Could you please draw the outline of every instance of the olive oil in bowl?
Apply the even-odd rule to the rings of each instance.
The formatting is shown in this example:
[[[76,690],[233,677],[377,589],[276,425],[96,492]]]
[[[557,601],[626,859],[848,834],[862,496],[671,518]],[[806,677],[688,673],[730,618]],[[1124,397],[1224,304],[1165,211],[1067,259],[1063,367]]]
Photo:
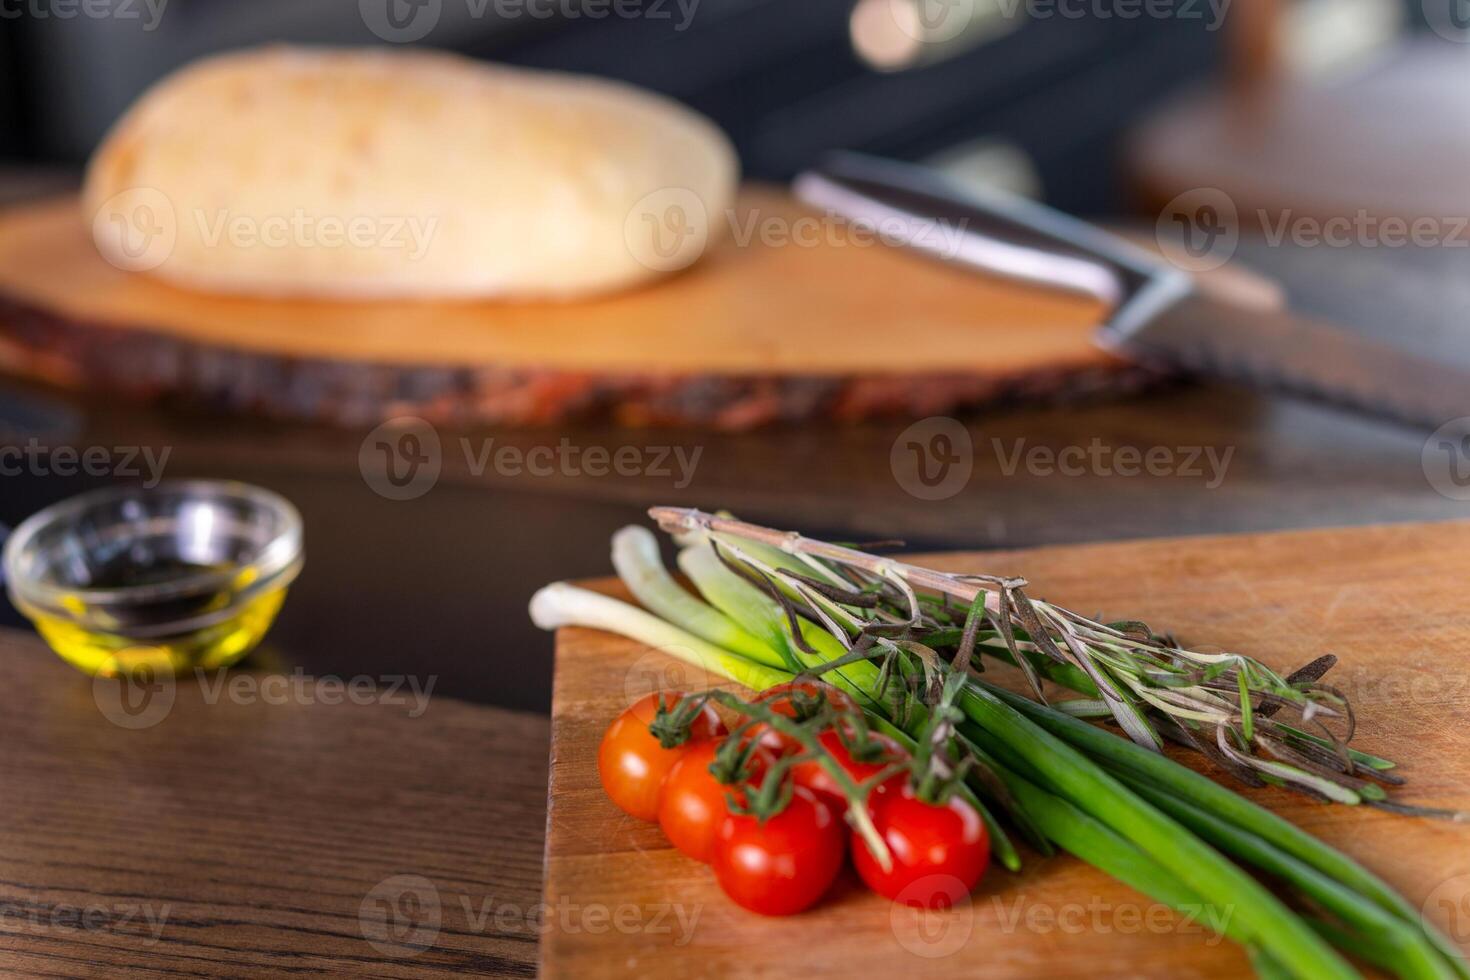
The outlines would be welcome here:
[[[78,497],[42,511],[22,524],[7,543],[4,560],[10,596],[61,658],[88,674],[115,675],[144,670],[178,672],[229,666],[254,648],[270,628],[303,562],[301,523],[295,508],[277,494],[236,483],[188,480],[147,489],[108,490]]]

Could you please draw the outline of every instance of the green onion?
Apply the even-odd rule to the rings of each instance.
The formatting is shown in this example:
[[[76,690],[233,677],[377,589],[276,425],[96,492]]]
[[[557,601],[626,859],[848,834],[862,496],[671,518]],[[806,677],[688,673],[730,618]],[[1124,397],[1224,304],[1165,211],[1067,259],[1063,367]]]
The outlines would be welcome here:
[[[1416,980],[1447,980],[1457,975],[1436,953],[1420,933],[1373,902],[1246,831],[1164,791],[1125,778],[1140,795],[1224,851],[1290,883],[1348,925],[1365,933],[1367,938],[1380,941],[1393,951],[1397,975]]]
[[[1417,926],[1454,967],[1460,977],[1470,976],[1455,944],[1424,923],[1418,911],[1380,879],[1348,858],[1275,814],[1166,757],[1143,750],[1124,739],[1000,689],[988,688],[992,693],[1054,735],[1094,757],[1142,777],[1226,821],[1245,830],[1366,897],[1404,921]]]
[[[791,680],[793,675],[749,660],[713,645],[644,611],[619,600],[565,583],[557,583],[540,589],[531,600],[530,615],[536,626],[546,630],[577,626],[617,633],[693,664],[709,674],[725,678],[759,691]]]
[[[654,534],[641,526],[628,526],[617,532],[612,538],[612,562],[621,579],[641,604],[654,614],[724,649],[754,661],[782,669],[786,666],[777,650],[754,637],[729,617],[693,596],[669,575],[660,558],[658,542]]]
[[[986,689],[976,686],[967,690],[961,706],[972,720],[1001,739],[1054,786],[1059,794],[1117,832],[1127,834],[1136,847],[1213,904],[1231,908],[1245,935],[1288,969],[1305,978],[1356,977],[1356,973],[1317,934],[1249,876],[1160,811],[1147,804],[1064,741],[1033,722]]]
[[[817,653],[805,652],[788,631],[789,623],[776,603],[722,564],[712,549],[706,546],[685,548],[679,555],[680,567],[710,603],[738,622],[745,624],[768,644],[778,644],[792,674],[820,667],[844,656],[848,652],[837,639],[820,627],[805,620],[800,620],[801,639]],[[871,662],[859,661],[823,674],[825,679],[867,703],[874,703],[873,693],[877,684],[879,671]]]

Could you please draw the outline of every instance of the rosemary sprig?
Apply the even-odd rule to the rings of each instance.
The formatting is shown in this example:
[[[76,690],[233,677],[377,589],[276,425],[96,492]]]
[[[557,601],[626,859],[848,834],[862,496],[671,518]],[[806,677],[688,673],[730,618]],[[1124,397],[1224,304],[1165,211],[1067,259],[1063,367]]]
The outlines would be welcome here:
[[[720,555],[723,564],[777,600],[792,621],[820,627],[851,651],[860,640],[872,644],[874,660],[922,647],[944,660],[970,662],[971,655],[988,653],[1021,668],[1037,700],[1044,702],[1043,677],[1084,695],[1076,713],[1107,713],[1136,744],[1158,752],[1167,738],[1203,752],[1248,784],[1278,783],[1312,796],[1347,804],[1387,802],[1380,784],[1398,781],[1347,747],[1355,724],[1349,700],[1320,679],[1336,660],[1324,656],[1288,677],[1243,654],[1191,652],[1136,621],[1103,623],[1028,595],[1024,578],[948,573],[694,509],[656,508],[650,515],[687,544],[704,540]]]

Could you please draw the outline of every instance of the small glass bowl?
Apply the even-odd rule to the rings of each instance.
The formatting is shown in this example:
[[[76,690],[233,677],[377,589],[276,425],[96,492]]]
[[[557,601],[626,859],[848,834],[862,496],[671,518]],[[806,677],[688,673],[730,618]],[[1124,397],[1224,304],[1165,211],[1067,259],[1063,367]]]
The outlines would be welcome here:
[[[298,511],[280,495],[240,483],[217,481],[169,481],[152,489],[124,488],[87,493],[52,506],[25,520],[6,541],[2,562],[12,603],[33,621],[41,635],[62,658],[87,674],[112,676],[146,670],[176,673],[229,666],[245,656],[266,634],[303,563],[302,523]]]

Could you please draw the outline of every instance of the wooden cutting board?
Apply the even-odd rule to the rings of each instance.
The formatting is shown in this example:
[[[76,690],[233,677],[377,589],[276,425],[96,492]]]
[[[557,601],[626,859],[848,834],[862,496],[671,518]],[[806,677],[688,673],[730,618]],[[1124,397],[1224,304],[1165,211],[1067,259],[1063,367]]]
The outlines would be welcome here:
[[[647,977],[832,975],[1018,978],[1083,977],[1232,978],[1250,974],[1239,948],[1171,914],[1068,855],[1028,858],[1019,876],[992,867],[969,905],[941,915],[899,909],[864,891],[850,872],[818,907],[801,916],[771,920],[745,912],[723,898],[708,869],[671,850],[657,828],[623,816],[601,793],[594,760],[602,729],[634,697],[658,681],[670,688],[702,685],[676,660],[608,634],[569,628],[558,637],[553,720],[543,972],[550,977],[583,977],[610,970]],[[1171,540],[930,557],[933,565],[952,570],[1025,575],[1033,595],[1111,618],[1140,617],[1197,649],[1226,648],[1250,653],[1283,670],[1328,651],[1342,658],[1331,679],[1356,702],[1359,726],[1356,746],[1396,759],[1410,782],[1403,799],[1425,805],[1470,807],[1470,613],[1463,596],[1470,573],[1470,522]],[[1319,804],[1279,791],[1249,791],[1251,797],[1353,856],[1391,883],[1470,952],[1470,827]]]
[[[773,188],[746,188],[722,241],[690,271],[653,286],[588,302],[557,304],[269,301],[189,292],[109,265],[95,249],[78,201],[68,198],[0,213],[0,367],[53,383],[356,425],[410,413],[435,421],[531,424],[605,413],[629,423],[684,423],[738,428],[776,420],[934,413],[1021,396],[1051,398],[1139,386],[1152,375],[1098,351],[1089,339],[1103,312],[1098,303],[991,280],[880,245],[859,245]]]

